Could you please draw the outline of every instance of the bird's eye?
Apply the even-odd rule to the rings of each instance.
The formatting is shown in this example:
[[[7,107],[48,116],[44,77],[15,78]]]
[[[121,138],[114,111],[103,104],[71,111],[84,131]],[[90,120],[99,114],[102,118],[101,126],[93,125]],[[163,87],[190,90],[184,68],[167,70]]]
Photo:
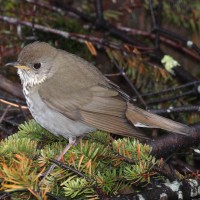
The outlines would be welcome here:
[[[41,63],[36,63],[33,65],[34,69],[40,69],[41,65]]]

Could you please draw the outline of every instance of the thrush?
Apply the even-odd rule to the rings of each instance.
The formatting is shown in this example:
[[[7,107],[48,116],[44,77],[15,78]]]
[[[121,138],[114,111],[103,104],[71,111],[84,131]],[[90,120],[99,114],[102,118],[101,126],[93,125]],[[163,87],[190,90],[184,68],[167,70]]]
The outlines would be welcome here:
[[[87,133],[92,132],[98,129],[123,136],[129,136],[139,138],[147,137],[136,127],[140,126],[158,128],[166,130],[170,132],[187,135],[191,132],[191,128],[188,126],[146,111],[132,104],[130,98],[117,86],[110,81],[94,66],[90,63],[77,56],[62,50],[55,48],[44,42],[35,42],[24,47],[20,53],[17,61],[14,66],[18,68],[18,72],[23,86],[23,92],[25,96],[27,104],[32,115],[39,124],[56,136],[62,136],[70,141],[69,143],[59,158],[74,144],[74,139]]]

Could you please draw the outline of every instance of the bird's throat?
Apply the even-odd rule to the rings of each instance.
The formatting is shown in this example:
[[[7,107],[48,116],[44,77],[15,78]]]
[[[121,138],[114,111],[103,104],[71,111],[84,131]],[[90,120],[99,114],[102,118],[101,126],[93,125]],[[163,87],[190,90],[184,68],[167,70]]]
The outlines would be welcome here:
[[[47,76],[44,75],[42,76],[39,74],[34,73],[30,70],[18,69],[18,73],[20,77],[23,87],[23,89],[26,88],[27,88],[27,89],[40,84],[44,82],[46,80]]]

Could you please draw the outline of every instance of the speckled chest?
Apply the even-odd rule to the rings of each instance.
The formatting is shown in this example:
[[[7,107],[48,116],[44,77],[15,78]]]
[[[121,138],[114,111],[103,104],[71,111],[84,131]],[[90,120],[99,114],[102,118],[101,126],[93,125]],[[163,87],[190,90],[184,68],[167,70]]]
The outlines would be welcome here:
[[[23,86],[23,93],[26,99],[26,102],[28,107],[31,112],[35,109],[32,108],[32,104],[33,106],[30,96],[30,86],[26,85],[27,86]]]

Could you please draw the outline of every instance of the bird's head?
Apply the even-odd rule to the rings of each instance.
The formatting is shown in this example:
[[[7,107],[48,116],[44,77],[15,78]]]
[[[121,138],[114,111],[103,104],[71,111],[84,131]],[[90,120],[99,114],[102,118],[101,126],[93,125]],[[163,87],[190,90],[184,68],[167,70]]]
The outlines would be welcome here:
[[[17,62],[13,63],[12,63],[14,67],[18,68],[18,73],[23,84],[31,86],[36,85],[43,82],[46,78],[51,77],[53,73],[53,69],[54,59],[56,55],[57,51],[55,48],[44,42],[34,42],[24,47],[20,53],[18,57]],[[9,65],[10,63],[6,64]]]

